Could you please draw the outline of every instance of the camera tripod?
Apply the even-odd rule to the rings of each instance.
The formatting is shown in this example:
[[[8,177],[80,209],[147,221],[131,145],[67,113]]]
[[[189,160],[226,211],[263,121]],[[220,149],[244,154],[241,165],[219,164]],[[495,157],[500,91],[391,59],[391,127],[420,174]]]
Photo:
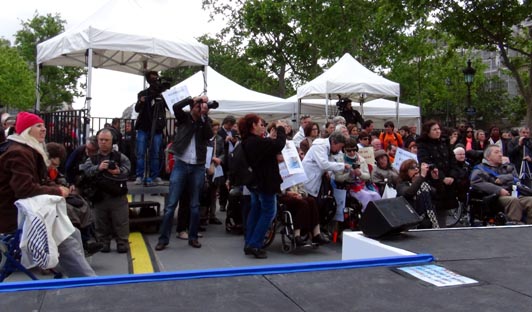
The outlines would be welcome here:
[[[523,144],[523,158],[521,164],[519,175],[519,181],[523,184],[530,187],[530,182],[532,182],[532,175],[530,170],[530,166],[527,160],[525,159],[526,155],[526,144]]]

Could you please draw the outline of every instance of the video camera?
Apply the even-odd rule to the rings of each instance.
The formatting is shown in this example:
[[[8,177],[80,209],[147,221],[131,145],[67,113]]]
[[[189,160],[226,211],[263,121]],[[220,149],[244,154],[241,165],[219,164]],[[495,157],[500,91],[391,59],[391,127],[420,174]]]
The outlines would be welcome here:
[[[346,110],[347,104],[352,102],[352,100],[348,98],[339,98],[339,99],[336,103],[338,110],[342,112]]]
[[[151,82],[150,85],[157,94],[158,95],[167,90],[171,87],[171,84],[170,79],[166,78],[159,78],[156,80]]]

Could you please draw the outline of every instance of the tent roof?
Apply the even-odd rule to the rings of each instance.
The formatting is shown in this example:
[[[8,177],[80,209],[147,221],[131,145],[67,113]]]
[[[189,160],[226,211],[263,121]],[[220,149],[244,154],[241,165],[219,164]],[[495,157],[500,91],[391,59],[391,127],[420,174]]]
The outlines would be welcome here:
[[[207,85],[208,95],[210,100],[216,100],[219,104],[219,108],[213,112],[218,113],[223,112],[241,116],[248,113],[267,114],[280,114],[284,116],[291,116],[294,111],[295,101],[291,101],[251,90],[240,85],[220,74],[210,67],[207,67],[206,75],[207,77]],[[198,71],[197,73],[176,85],[172,88],[180,87],[186,85],[191,96],[196,96],[202,94],[204,90],[204,80],[203,71]]]
[[[353,58],[350,54],[345,53],[342,58],[329,69],[319,76],[307,83],[297,89],[297,98],[323,98],[329,95],[336,99],[336,95],[340,95],[343,97],[349,97],[356,102],[361,93],[368,95],[369,98],[388,97],[399,97],[400,93],[400,87],[398,83],[386,79],[369,70]]]
[[[158,0],[110,0],[83,23],[39,44],[37,48],[37,63],[47,65],[74,66],[86,66],[86,49],[93,48],[93,67],[113,70],[136,74],[141,74],[148,70],[160,71],[180,66],[201,65],[208,65],[208,47],[198,42],[192,38],[180,36],[178,30],[182,29],[181,33],[186,33],[186,28],[179,26],[179,15],[187,12],[168,12],[164,8],[164,1]],[[148,64],[144,69],[144,62]]]

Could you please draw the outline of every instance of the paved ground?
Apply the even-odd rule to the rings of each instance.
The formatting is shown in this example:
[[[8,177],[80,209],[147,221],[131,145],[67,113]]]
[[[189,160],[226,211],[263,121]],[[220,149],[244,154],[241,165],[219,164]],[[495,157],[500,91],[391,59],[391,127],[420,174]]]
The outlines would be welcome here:
[[[251,256],[245,256],[243,252],[243,236],[227,233],[224,225],[208,225],[206,232],[201,233],[205,236],[199,239],[203,247],[198,249],[188,246],[187,241],[178,239],[174,235],[168,247],[162,251],[154,251],[158,235],[154,233],[143,233],[140,240],[130,236],[131,250],[129,254],[117,254],[115,243],[111,244],[111,253],[98,253],[88,258],[90,264],[100,276],[140,273],[132,263],[139,262],[143,246],[138,246],[139,242],[144,243],[154,272],[170,272],[174,271],[253,266],[260,266],[272,264],[281,264],[341,260],[341,243],[331,244],[315,249],[308,247],[299,248],[288,254],[283,252],[281,246],[281,237],[278,233],[272,245],[268,249],[268,259],[256,259]],[[28,276],[17,272],[9,277],[5,282],[28,280]],[[146,195],[145,200],[155,200],[163,203],[163,196]],[[43,275],[36,271],[38,278],[47,279],[52,277],[49,275]],[[221,220],[225,220],[225,212],[218,212],[217,217]],[[141,265],[146,266],[145,259]]]

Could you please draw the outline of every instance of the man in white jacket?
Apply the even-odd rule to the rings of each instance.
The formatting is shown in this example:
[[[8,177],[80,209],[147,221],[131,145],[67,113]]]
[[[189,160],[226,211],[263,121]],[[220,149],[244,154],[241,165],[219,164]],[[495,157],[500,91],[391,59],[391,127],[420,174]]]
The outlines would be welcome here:
[[[342,150],[346,140],[342,133],[334,131],[328,138],[314,140],[312,145],[303,160],[302,164],[308,179],[304,184],[305,189],[310,196],[317,197],[318,195],[322,180],[321,178],[324,173],[330,171],[337,171],[350,170],[352,166],[339,162],[330,161],[328,157],[332,154],[336,154]]]

